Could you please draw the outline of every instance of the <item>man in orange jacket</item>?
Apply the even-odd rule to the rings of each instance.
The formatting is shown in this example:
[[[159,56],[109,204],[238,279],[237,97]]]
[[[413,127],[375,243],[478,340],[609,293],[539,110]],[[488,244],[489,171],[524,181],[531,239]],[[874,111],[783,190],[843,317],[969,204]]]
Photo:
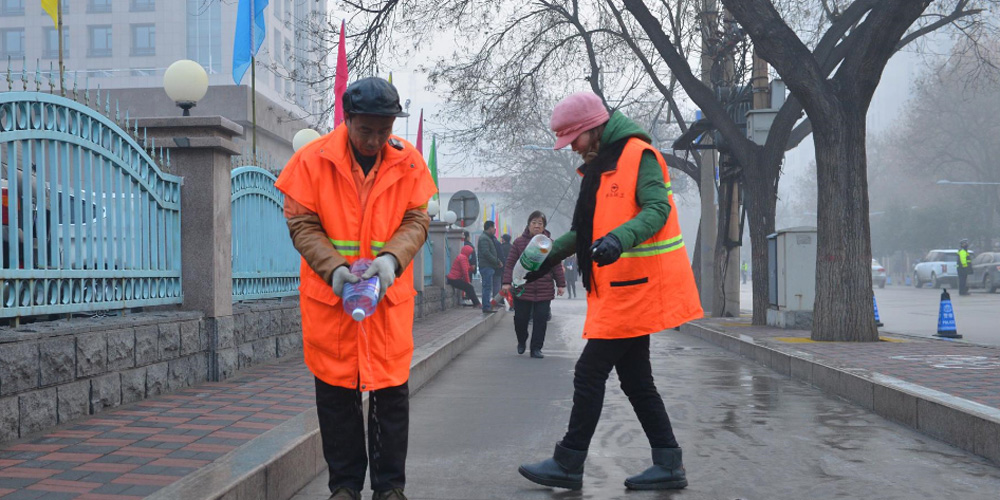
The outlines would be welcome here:
[[[395,87],[380,78],[366,78],[349,85],[342,100],[346,121],[330,133],[306,145],[292,157],[275,184],[285,195],[285,214],[293,243],[302,256],[300,294],[305,362],[315,376],[317,407],[324,454],[329,470],[329,486],[335,500],[359,500],[369,463],[374,500],[405,500],[405,463],[408,439],[408,381],[413,349],[414,288],[411,262],[426,240],[429,222],[425,204],[437,190],[422,156],[413,146],[391,135],[394,118],[404,116]],[[348,267],[362,257],[373,261],[361,278],[379,277],[381,285],[379,303],[373,315],[358,323],[344,309],[340,298],[345,284],[361,281]],[[362,392],[370,392],[367,453],[362,408]]]

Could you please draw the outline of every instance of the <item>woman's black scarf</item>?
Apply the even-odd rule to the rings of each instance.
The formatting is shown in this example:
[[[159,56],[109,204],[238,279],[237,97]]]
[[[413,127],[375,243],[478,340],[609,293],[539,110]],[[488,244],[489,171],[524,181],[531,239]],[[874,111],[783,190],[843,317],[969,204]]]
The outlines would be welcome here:
[[[625,138],[600,149],[596,157],[590,163],[583,165],[580,169],[584,174],[581,183],[580,192],[575,209],[571,228],[576,234],[576,251],[579,269],[584,287],[589,291],[591,286],[592,264],[590,248],[593,242],[593,223],[598,191],[603,173],[616,169],[619,158],[629,138]]]

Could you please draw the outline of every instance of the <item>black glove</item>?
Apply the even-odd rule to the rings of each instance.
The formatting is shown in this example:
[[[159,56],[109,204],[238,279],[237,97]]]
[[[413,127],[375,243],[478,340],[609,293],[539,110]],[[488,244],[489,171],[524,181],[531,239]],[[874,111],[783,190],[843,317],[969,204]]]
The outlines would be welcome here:
[[[598,267],[602,267],[616,262],[620,257],[623,250],[620,242],[617,237],[609,232],[607,235],[595,241],[591,247],[592,258],[593,262],[597,263]]]
[[[547,258],[542,264],[540,268],[537,270],[529,272],[525,277],[526,281],[526,284],[540,279],[548,274],[559,262]]]

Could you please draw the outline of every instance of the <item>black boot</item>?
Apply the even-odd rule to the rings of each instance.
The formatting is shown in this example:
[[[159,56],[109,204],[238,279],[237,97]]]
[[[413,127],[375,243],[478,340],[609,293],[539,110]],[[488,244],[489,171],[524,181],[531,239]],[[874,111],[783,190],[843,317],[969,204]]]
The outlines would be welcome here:
[[[578,490],[582,488],[583,470],[587,452],[568,449],[557,443],[555,447],[553,457],[534,464],[524,464],[519,467],[520,474],[532,482],[546,486]]]
[[[625,485],[628,489],[639,490],[650,490],[681,489],[687,487],[686,473],[682,461],[682,448],[653,448],[652,453],[653,466],[638,475],[630,477],[625,480]]]

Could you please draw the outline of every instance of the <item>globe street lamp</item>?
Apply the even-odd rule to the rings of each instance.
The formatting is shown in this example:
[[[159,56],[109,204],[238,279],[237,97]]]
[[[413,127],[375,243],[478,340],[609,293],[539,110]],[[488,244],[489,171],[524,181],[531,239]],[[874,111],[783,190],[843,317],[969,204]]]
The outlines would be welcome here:
[[[293,151],[298,151],[299,149],[312,141],[321,137],[320,133],[316,130],[307,128],[300,130],[293,136],[292,143]]]
[[[440,211],[440,206],[438,201],[434,200],[430,200],[428,203],[427,208],[428,215],[433,219]]]
[[[182,116],[190,116],[190,109],[195,106],[197,102],[206,95],[208,87],[208,75],[200,64],[191,60],[179,60],[170,65],[164,73],[164,88],[167,94],[183,111]]]
[[[448,210],[450,211],[445,212],[443,216],[443,221],[450,225],[454,224],[457,220],[457,215],[454,211]]]

